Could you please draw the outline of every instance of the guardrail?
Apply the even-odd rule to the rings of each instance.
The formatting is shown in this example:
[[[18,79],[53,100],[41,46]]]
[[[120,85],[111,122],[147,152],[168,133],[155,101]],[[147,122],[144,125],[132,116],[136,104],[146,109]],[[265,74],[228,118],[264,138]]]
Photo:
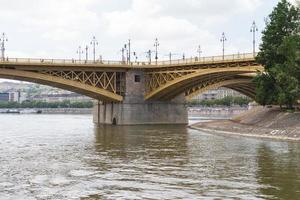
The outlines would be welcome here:
[[[187,64],[215,63],[225,61],[227,62],[232,61],[240,61],[252,59],[257,55],[257,53],[254,57],[253,53],[246,53],[242,54],[236,54],[221,56],[200,57],[200,58],[197,57],[173,60],[158,61],[154,61],[150,62],[144,61],[131,62],[129,63],[125,61],[98,60],[94,61],[88,60],[62,59],[49,59],[27,58],[10,58],[0,59],[0,63],[14,63],[37,64],[46,64],[69,65],[111,65],[144,66],[155,66],[170,65]]]
[[[152,63],[152,65],[176,65],[181,64],[200,63],[198,64],[205,63],[213,63],[227,61],[225,62],[234,61],[241,61],[245,60],[254,59],[257,54],[254,55],[253,53],[245,53],[243,54],[234,54],[222,56],[217,56],[203,57],[199,57],[201,58],[195,57],[186,59],[182,59],[165,61],[160,61]]]

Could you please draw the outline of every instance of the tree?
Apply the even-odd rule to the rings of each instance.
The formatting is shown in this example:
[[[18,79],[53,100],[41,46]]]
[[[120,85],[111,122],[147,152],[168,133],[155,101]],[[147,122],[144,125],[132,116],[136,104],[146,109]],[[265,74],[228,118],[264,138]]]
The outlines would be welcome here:
[[[273,78],[267,73],[262,73],[260,74],[254,78],[254,82],[256,85],[256,101],[260,103],[260,104],[264,106],[269,104],[273,104],[276,100],[276,96],[275,94],[276,88]]]
[[[260,47],[260,51],[257,57],[257,61],[265,66],[266,69],[272,68],[276,64],[280,64],[284,62],[284,58],[282,56],[278,55],[278,51],[277,51],[279,47],[282,43],[285,37],[290,36],[298,28],[299,24],[299,9],[297,9],[285,0],[282,0],[274,9],[272,13],[271,13],[266,21],[266,29],[261,33],[263,34],[262,39],[262,43]]]
[[[292,5],[285,0],[281,0],[270,15],[266,22],[266,28],[263,32],[262,43],[260,47],[260,51],[257,57],[257,62],[261,64],[265,67],[265,71],[257,76],[254,80],[256,87],[256,100],[263,105],[272,104],[286,105],[287,107],[292,108],[294,103],[300,98],[300,75],[299,60],[300,38],[300,32],[299,28],[300,24],[300,8]]]

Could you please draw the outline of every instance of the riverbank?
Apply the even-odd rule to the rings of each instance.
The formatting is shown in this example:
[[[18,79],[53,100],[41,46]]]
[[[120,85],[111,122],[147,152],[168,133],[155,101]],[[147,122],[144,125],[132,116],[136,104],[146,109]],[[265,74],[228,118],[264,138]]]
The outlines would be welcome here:
[[[12,113],[19,114],[92,114],[92,108],[35,108],[31,109],[0,109],[0,114],[8,114]]]
[[[285,140],[294,141],[300,141],[300,111],[292,113],[281,111],[278,107],[270,108],[256,107],[232,119],[228,120],[216,120],[209,122],[203,122],[191,125],[190,128],[212,133],[217,134],[236,136],[241,136],[261,138],[270,139]]]

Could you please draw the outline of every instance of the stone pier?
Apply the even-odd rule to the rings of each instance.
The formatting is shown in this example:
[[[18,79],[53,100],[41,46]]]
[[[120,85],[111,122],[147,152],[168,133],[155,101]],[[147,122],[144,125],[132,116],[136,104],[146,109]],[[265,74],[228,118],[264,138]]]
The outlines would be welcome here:
[[[186,107],[185,102],[185,98],[183,94],[179,96],[171,101],[166,102],[154,101],[144,101],[145,87],[145,81],[144,72],[135,70],[126,72],[126,92],[124,97],[124,101],[120,103],[116,103],[96,102],[94,106],[94,123],[99,124],[131,125],[152,124],[188,124],[188,116]]]

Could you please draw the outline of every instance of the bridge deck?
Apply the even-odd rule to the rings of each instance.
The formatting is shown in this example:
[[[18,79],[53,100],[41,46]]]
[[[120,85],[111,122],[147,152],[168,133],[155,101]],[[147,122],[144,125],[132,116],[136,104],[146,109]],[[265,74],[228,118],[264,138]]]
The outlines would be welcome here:
[[[11,66],[24,68],[49,67],[73,68],[104,69],[157,69],[173,67],[213,64],[229,63],[233,62],[235,63],[240,62],[255,61],[254,56],[251,52],[246,54],[236,54],[221,56],[213,56],[209,57],[193,58],[173,60],[155,62],[133,62],[129,63],[122,61],[102,61],[98,60],[94,62],[89,60],[88,61],[82,60],[81,61],[72,59],[48,59],[26,58],[6,58],[0,61],[0,67],[9,67]]]

